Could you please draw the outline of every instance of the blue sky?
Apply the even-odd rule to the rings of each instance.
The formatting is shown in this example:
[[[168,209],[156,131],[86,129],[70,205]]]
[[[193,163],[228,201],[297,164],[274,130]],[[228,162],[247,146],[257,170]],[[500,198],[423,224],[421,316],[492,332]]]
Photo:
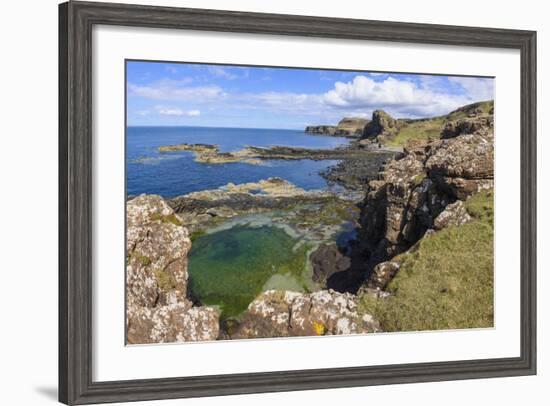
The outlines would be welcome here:
[[[486,78],[324,70],[252,67],[175,63],[127,61],[127,125],[195,126],[302,129],[307,125],[322,124],[334,124],[344,117],[370,117],[373,110],[382,109],[396,117],[427,117],[445,114],[460,106],[477,101],[492,99],[494,92],[494,79]]]

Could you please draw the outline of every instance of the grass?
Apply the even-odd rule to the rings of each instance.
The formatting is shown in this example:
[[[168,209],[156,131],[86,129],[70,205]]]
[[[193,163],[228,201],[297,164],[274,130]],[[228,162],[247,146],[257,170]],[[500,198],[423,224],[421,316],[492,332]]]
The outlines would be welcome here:
[[[482,113],[487,114],[489,114],[494,105],[494,103],[491,99],[490,101],[486,101],[475,103],[471,106],[475,109],[478,109],[482,111]],[[451,113],[447,116],[449,120],[453,120],[465,118],[469,115],[466,111],[464,111],[468,109],[463,109]],[[467,107],[469,106],[465,106],[463,107]]]
[[[414,331],[489,327],[493,326],[493,196],[492,191],[485,191],[477,194],[466,202],[467,211],[473,216],[473,222],[460,226],[451,226],[426,237],[420,243],[414,252],[403,254],[398,258],[402,267],[386,289],[394,296],[379,300],[364,295],[360,297],[360,310],[378,318],[384,331]]]
[[[482,101],[484,102],[475,103],[460,110],[455,111],[445,116],[436,117],[429,119],[414,121],[406,123],[401,127],[395,137],[388,139],[386,143],[389,146],[403,146],[409,140],[414,140],[427,141],[431,139],[439,139],[441,130],[445,123],[449,121],[461,119],[468,117],[469,113],[474,110],[479,109],[484,114],[489,114],[494,105],[493,101]]]
[[[439,138],[441,129],[445,120],[444,118],[435,118],[426,120],[413,122],[406,124],[402,127],[394,138],[388,140],[387,144],[390,146],[403,146],[407,140],[418,140],[427,141],[432,138]]]

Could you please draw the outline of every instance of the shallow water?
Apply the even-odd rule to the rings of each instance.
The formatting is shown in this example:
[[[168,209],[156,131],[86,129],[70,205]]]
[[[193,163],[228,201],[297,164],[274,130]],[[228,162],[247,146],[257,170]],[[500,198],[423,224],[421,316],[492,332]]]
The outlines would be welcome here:
[[[305,244],[290,235],[281,228],[267,225],[256,226],[244,225],[237,225],[230,228],[207,234],[195,239],[189,256],[189,271],[191,292],[204,304],[219,306],[222,318],[236,317],[245,310],[251,301],[261,292],[268,289],[286,289],[296,291],[310,291],[312,287],[311,277],[307,259],[312,245]]]
[[[319,161],[305,160],[270,160],[261,165],[252,165],[243,163],[207,164],[194,162],[193,153],[189,151],[161,153],[157,150],[159,146],[186,143],[197,143],[216,144],[220,146],[221,151],[235,151],[250,145],[263,147],[274,145],[329,149],[349,142],[347,138],[310,135],[298,130],[282,130],[188,127],[128,127],[126,140],[127,168],[127,195],[137,195],[143,193],[159,194],[165,197],[171,197],[201,190],[218,188],[230,182],[237,183],[255,182],[270,177],[280,177],[308,190],[326,187],[326,182],[318,173],[337,162],[332,160]]]

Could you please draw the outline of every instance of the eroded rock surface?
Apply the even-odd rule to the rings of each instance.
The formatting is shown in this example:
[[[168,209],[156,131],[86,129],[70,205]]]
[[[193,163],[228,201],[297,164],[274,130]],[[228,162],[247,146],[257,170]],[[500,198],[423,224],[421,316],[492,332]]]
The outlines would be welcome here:
[[[195,340],[214,340],[218,334],[218,314],[214,309],[206,307],[193,307],[192,302],[187,299],[187,285],[188,281],[187,258],[191,245],[187,229],[182,226],[181,220],[159,195],[141,195],[127,202],[127,262],[126,271],[127,307],[127,339],[130,344],[152,343]]]
[[[389,114],[382,110],[375,110],[372,115],[372,119],[365,127],[363,133],[363,138],[376,138],[380,141],[384,141],[396,135],[399,129],[400,125],[399,121],[390,116]]]
[[[450,204],[435,218],[434,223],[434,230],[440,230],[451,225],[458,226],[465,224],[473,220],[467,211],[465,206],[462,201],[459,200],[455,202]]]
[[[378,322],[369,314],[359,315],[355,296],[348,293],[343,294],[332,291],[323,290],[309,294],[286,291],[269,290],[261,294],[251,303],[243,316],[242,321],[236,331],[232,336],[233,339],[275,337],[329,335],[378,332],[380,328]]]
[[[416,141],[405,146],[403,154],[397,156],[386,164],[378,179],[369,182],[369,189],[363,204],[361,216],[361,240],[368,257],[364,271],[371,274],[371,286],[384,287],[395,273],[390,263],[383,263],[396,255],[406,251],[421,238],[428,230],[463,224],[470,220],[469,216],[461,202],[479,190],[493,188],[494,142],[492,120],[485,116],[479,117],[471,115],[463,122],[468,124],[453,124],[454,131],[458,133],[450,137],[451,126],[445,126],[443,130],[447,138],[424,142]],[[463,131],[474,131],[463,135]]]

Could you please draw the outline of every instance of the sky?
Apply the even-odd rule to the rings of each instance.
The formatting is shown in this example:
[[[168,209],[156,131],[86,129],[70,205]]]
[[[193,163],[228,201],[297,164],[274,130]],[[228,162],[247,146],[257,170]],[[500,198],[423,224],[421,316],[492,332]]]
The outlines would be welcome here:
[[[288,68],[271,68],[263,67],[132,61],[127,61],[127,123],[131,126],[193,126],[259,128],[303,129],[306,125],[335,124],[344,117],[361,117],[370,118],[374,110],[381,109],[398,118],[412,118],[431,117],[448,113],[461,106],[478,101],[494,99],[494,79],[488,78],[352,71]]]

